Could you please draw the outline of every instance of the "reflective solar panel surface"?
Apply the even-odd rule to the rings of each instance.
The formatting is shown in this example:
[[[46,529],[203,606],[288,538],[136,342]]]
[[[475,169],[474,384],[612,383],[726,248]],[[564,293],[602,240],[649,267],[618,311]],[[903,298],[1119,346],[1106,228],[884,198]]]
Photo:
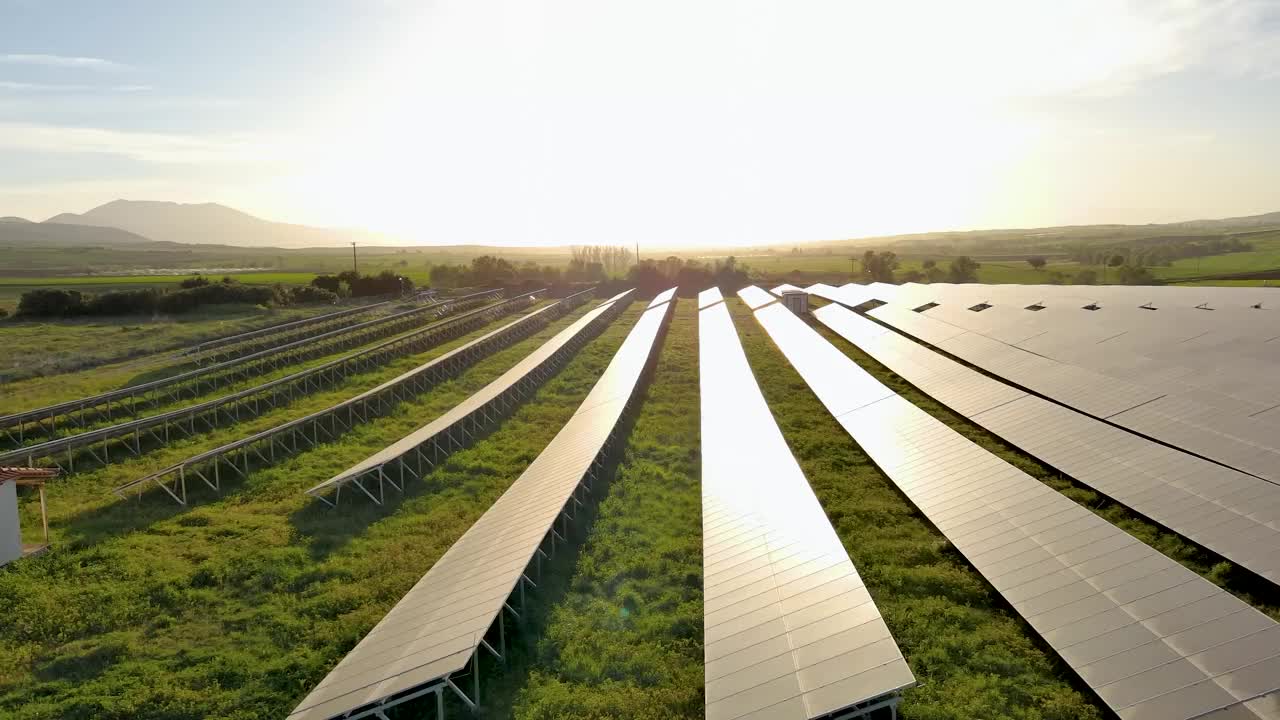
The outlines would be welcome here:
[[[975,313],[962,306],[977,296],[958,298],[945,288],[901,291],[892,303],[870,311],[869,315],[1011,382],[1086,413],[1233,468],[1280,483],[1280,412],[1280,354],[1273,362],[1261,353],[1243,359],[1224,349],[1229,358],[1194,358],[1197,352],[1177,346],[1202,337],[1213,327],[1253,321],[1262,337],[1273,326],[1265,311],[1252,309],[1240,303],[1220,311],[1181,310],[1200,320],[1196,326],[1182,316],[1130,307],[1126,312],[1106,313],[1110,305],[1094,312],[1041,299],[1044,309],[1032,312],[1015,304],[1036,296],[1027,291],[1012,303]],[[1161,337],[1172,338],[1162,351],[1136,352],[1132,349]],[[912,305],[929,297],[943,303],[924,312],[913,312]],[[1206,372],[1196,369],[1204,361],[1223,366],[1219,371]],[[1147,326],[1131,329],[1130,317],[1142,318]],[[1239,342],[1225,347],[1239,349]]]
[[[698,309],[701,310],[713,304],[724,301],[719,287],[712,287],[700,292],[698,296]]]
[[[675,295],[677,288],[673,287],[656,295],[647,307],[651,308],[671,300]]]
[[[753,309],[759,308],[772,302],[776,302],[779,299],[759,287],[750,286],[739,291],[739,296]]]
[[[1280,583],[1280,486],[1167,447],[990,378],[844,308],[832,305],[815,311],[816,318],[918,388],[1029,454],[1100,492],[1272,582]]]
[[[496,379],[439,417],[339,474],[307,490],[307,494],[322,494],[347,483],[373,469],[397,459],[437,434],[447,429],[476,410],[504,393],[586,329],[592,322],[627,293],[601,303],[550,339]]]
[[[657,347],[656,339],[670,314],[671,302],[644,311],[585,401],[546,448],[460,539],[431,567],[423,577],[298,706],[289,717],[298,720],[334,718],[402,692],[430,684],[465,668],[554,522],[589,469],[621,417],[646,362]]]
[[[832,414],[879,467],[1058,654],[1122,720],[1187,720],[1223,710],[1219,717],[1280,719],[1280,626],[1270,618],[972,442],[901,397],[887,390],[846,356],[841,364],[810,360],[838,352],[808,325],[778,305],[756,310],[755,317]]]
[[[757,718],[809,720],[895,693],[916,683],[885,623],[782,436],[752,374],[726,306],[722,302],[699,311],[702,483],[703,488],[706,717],[710,720]]]

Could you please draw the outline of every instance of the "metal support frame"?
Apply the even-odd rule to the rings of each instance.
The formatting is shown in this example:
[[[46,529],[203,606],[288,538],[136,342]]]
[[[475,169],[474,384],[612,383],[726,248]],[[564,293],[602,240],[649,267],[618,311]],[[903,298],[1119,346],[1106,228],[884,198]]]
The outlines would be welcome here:
[[[173,475],[211,463],[215,469],[225,455],[264,441],[274,447],[277,436],[292,438],[292,449],[281,440],[281,450],[285,455],[299,451],[299,437],[309,448],[319,444],[320,430],[333,439],[353,427],[384,413],[395,404],[424,391],[472,366],[478,361],[530,335],[585,302],[594,291],[588,290],[563,299],[540,313],[511,325],[504,333],[482,338],[435,363],[430,363],[417,373],[375,395],[359,396],[307,417],[286,423],[254,436],[232,443],[116,488],[114,492],[123,499],[129,490],[136,488],[139,497],[149,483],[165,487]],[[449,337],[434,341],[432,345],[460,336],[492,320],[524,307],[540,292],[528,293],[469,317],[466,323],[434,329],[452,331]],[[376,496],[361,484],[358,488],[381,505],[382,492]],[[181,504],[185,504],[185,491],[179,499],[173,491],[168,493]],[[339,499],[336,492],[333,501],[321,497],[326,504],[333,505]],[[263,458],[267,464],[274,464],[274,454],[271,459]],[[340,417],[345,412],[348,423],[343,424]],[[403,482],[392,486],[402,491]],[[321,426],[327,420],[330,427]]]
[[[505,664],[506,641],[504,608],[520,622],[522,615],[511,606],[517,596],[522,612],[526,606],[526,585],[536,590],[538,586],[529,576],[531,568],[541,579],[541,560],[546,554],[539,543],[529,564],[520,576],[492,623],[481,638],[464,671],[446,675],[406,694],[379,703],[374,707],[359,710],[346,717],[351,720],[380,714],[380,710],[418,698],[444,687],[449,687],[473,713],[480,712],[481,706],[479,660],[483,648]],[[591,496],[593,487],[613,461],[619,457],[624,447],[619,434],[637,410],[640,397],[651,380],[659,353],[655,351],[663,344],[671,315],[667,314],[649,355],[614,426],[605,438],[596,454],[555,519],[562,521],[563,535],[556,531],[554,519],[543,539],[554,553],[555,539],[566,541],[570,520],[576,529],[578,512],[571,512],[575,504],[585,509],[585,504],[578,497],[579,490]],[[871,712],[888,706],[896,720],[896,707],[900,697],[896,692],[890,696],[878,698],[858,706],[834,714],[827,720],[849,720],[868,717]],[[469,696],[454,680],[455,674],[459,679],[470,675],[474,691]],[[444,708],[441,696],[437,693],[437,718],[443,718]],[[486,639],[492,634],[496,634],[501,651],[494,648]]]
[[[488,403],[479,407],[442,432],[413,448],[421,456],[421,445],[432,445],[433,457],[425,470],[409,468],[411,479],[419,480],[442,459],[441,454],[446,457],[454,451],[464,449],[481,434],[505,419],[511,411],[533,394],[544,382],[558,372],[578,350],[621,314],[629,302],[616,302],[560,348]],[[400,462],[402,469],[406,466],[403,455],[351,478],[348,482],[353,483],[380,506],[385,497],[375,498],[360,482],[374,473],[380,474],[387,464]],[[335,492],[332,501],[320,494],[313,494],[331,508],[338,508],[339,492]],[[440,438],[446,441],[449,447],[441,449]]]
[[[230,395],[193,406],[99,430],[84,433],[1,454],[0,463],[13,462],[19,454],[26,465],[35,465],[38,458],[52,460],[52,464],[70,472],[75,450],[82,452],[96,444],[104,446],[114,444],[131,434],[133,438],[132,446],[124,444],[135,456],[144,454],[140,433],[144,430],[160,445],[166,444],[170,428],[183,429],[184,420],[193,431],[197,417],[210,429],[215,429],[220,423],[235,424],[244,418],[257,416],[264,406],[272,409],[290,402],[299,394],[305,394],[337,381],[341,376],[335,370],[356,366],[362,369],[383,364],[395,358],[425,350],[465,334],[496,318],[527,306],[529,295],[523,296],[489,308],[482,312],[461,317],[442,326],[431,327],[404,338],[399,338],[350,356]],[[163,431],[163,439],[155,430]]]
[[[439,306],[429,306],[370,321],[319,336],[308,338],[139,386],[0,418],[0,434],[12,444],[16,431],[18,444],[25,443],[30,430],[42,431],[47,437],[55,434],[59,426],[70,422],[83,427],[89,422],[90,409],[94,420],[112,419],[110,402],[120,406],[125,399],[133,418],[142,410],[180,401],[185,393],[194,398],[211,390],[289,365],[396,334],[418,325],[427,309],[435,312],[432,317],[473,307],[501,295],[502,290],[492,290],[442,302]]]

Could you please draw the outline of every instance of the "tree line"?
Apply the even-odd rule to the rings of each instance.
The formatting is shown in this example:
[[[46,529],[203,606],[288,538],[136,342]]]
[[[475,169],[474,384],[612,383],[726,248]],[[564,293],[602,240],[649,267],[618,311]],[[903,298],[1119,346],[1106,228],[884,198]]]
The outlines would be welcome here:
[[[153,314],[183,314],[207,305],[228,304],[276,305],[282,306],[319,303],[332,304],[338,300],[337,294],[315,287],[305,286],[288,287],[278,284],[273,286],[245,285],[229,276],[215,282],[201,275],[180,281],[177,290],[150,288],[90,294],[75,290],[44,288],[28,291],[21,296],[17,310],[18,318],[61,318]]]

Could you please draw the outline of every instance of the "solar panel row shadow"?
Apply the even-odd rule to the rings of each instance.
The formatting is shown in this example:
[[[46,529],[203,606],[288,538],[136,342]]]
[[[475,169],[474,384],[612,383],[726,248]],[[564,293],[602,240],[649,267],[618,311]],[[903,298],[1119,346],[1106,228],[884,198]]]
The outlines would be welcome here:
[[[706,716],[709,720],[758,718],[809,720],[856,709],[864,712],[897,705],[899,692],[916,682],[871,597],[782,436],[752,374],[726,305],[712,301],[699,314],[699,357],[703,504]]]
[[[882,385],[800,319],[778,304],[755,311],[755,317],[833,416],[885,474],[1064,661],[1121,720],[1188,720],[1207,716],[1275,720],[1280,717],[1280,626],[1272,619],[975,444]]]

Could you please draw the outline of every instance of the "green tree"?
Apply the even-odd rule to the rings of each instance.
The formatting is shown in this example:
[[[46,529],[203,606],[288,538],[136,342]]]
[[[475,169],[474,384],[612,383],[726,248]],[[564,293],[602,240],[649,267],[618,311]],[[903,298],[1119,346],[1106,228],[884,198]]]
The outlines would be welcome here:
[[[1047,263],[1046,257],[1041,256],[1034,256],[1027,259],[1028,264],[1038,271],[1043,269]]]
[[[1097,284],[1097,272],[1087,269],[1077,272],[1073,279],[1072,284],[1079,285],[1093,285]]]
[[[982,265],[970,257],[962,255],[953,259],[950,265],[948,280],[953,283],[968,283],[977,282],[977,271]]]
[[[889,251],[878,252],[869,250],[864,253],[862,262],[863,266],[863,275],[865,279],[877,282],[894,282],[894,270],[899,266],[896,253]]]

